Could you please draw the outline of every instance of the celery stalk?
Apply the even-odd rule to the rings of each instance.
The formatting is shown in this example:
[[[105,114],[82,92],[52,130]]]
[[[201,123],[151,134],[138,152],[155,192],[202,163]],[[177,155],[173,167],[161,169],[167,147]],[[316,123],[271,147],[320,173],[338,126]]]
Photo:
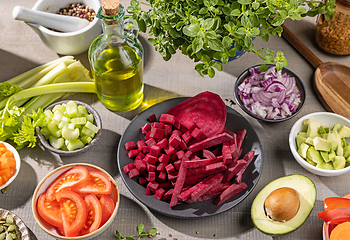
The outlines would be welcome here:
[[[60,63],[49,72],[37,82],[31,87],[35,87],[52,83],[56,77],[57,77],[61,74],[66,71],[68,71],[67,67],[64,63]]]
[[[53,102],[57,100],[67,93],[54,93],[52,94],[47,94],[40,96],[33,97],[33,98],[24,105],[23,106],[25,109],[23,115],[29,114],[33,111],[31,110],[35,110],[35,111],[40,108],[44,109]]]

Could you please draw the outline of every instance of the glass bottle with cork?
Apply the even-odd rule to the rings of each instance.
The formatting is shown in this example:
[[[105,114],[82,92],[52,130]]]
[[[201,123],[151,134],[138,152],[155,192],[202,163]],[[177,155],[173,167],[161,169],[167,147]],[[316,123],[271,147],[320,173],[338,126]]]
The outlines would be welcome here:
[[[324,14],[319,15],[317,22],[315,34],[315,39],[320,48],[324,50],[329,53],[337,55],[350,55],[350,0],[336,0],[335,5],[335,12],[331,20],[327,19]]]
[[[120,5],[119,0],[102,0],[100,8],[96,16],[102,20],[103,29],[103,33],[92,42],[89,49],[88,55],[90,63],[92,75],[95,82],[98,97],[100,101],[107,109],[118,112],[127,111],[137,108],[141,103],[143,99],[143,47],[137,38],[138,34],[138,25],[130,18],[124,16],[125,12],[124,6]]]

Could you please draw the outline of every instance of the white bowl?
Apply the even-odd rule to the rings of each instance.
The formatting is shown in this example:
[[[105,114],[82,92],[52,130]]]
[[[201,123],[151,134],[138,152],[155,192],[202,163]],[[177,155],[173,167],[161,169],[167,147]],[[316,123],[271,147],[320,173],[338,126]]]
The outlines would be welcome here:
[[[337,123],[350,127],[350,121],[346,118],[340,115],[334,113],[326,112],[316,112],[304,116],[294,123],[293,127],[291,129],[289,136],[289,145],[292,153],[297,162],[304,168],[314,174],[322,176],[338,176],[346,173],[350,171],[350,166],[344,168],[339,170],[327,170],[318,168],[310,164],[298,154],[297,150],[296,139],[298,133],[302,131],[306,131],[306,126],[302,123],[306,119],[312,119],[316,120],[322,124],[320,125],[327,125],[331,128]]]
[[[40,227],[48,234],[58,239],[71,240],[80,240],[85,239],[83,240],[91,239],[97,236],[107,229],[113,221],[117,213],[119,207],[120,197],[118,188],[116,183],[109,173],[97,166],[85,163],[76,163],[72,164],[68,164],[60,167],[54,170],[45,176],[40,182],[36,188],[33,195],[32,202],[32,210],[35,220]],[[103,173],[111,180],[112,184],[112,191],[110,195],[115,203],[115,208],[111,216],[107,222],[101,227],[95,231],[91,233],[82,236],[72,237],[67,237],[63,236],[58,233],[56,228],[49,224],[41,218],[37,211],[36,205],[39,197],[58,176],[69,169],[76,166],[81,166],[85,167],[89,170],[95,170],[99,171]]]
[[[60,32],[56,32],[49,29],[41,25],[33,23],[27,23],[37,34],[47,47],[48,47],[57,53],[65,55],[74,55],[82,53],[88,50],[89,47],[93,40],[99,36],[102,32],[102,25],[100,19],[96,18],[87,26],[77,31],[64,33]],[[67,5],[73,3],[72,0],[38,0],[32,9],[46,12],[55,13],[61,8],[63,8]],[[81,0],[77,2],[79,2],[84,4],[94,9],[96,14],[100,7],[100,0]]]
[[[0,141],[0,143],[3,143],[6,147],[9,150],[13,153],[16,163],[16,171],[14,175],[3,185],[0,186],[0,190],[1,190],[10,185],[17,176],[20,170],[21,164],[21,160],[19,154],[15,148],[10,144],[9,143]]]

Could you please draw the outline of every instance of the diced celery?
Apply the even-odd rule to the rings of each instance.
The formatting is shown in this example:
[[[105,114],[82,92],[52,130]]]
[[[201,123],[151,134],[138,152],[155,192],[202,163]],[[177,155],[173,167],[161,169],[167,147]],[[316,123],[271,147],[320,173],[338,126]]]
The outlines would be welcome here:
[[[85,126],[91,130],[96,133],[99,131],[99,128],[95,125],[92,123],[88,121],[85,125]]]
[[[66,111],[66,107],[60,104],[56,105],[55,105],[52,110],[52,112],[56,113],[54,112],[58,111],[62,114],[64,114]]]
[[[62,132],[62,137],[66,139],[67,140],[73,140],[78,138],[79,136],[79,129],[77,129],[77,128],[73,130],[69,129],[67,128],[69,127],[63,127]]]
[[[52,119],[53,115],[54,116],[52,111],[50,110],[45,110],[44,113],[46,118],[48,118]]]
[[[72,118],[71,120],[71,123],[82,125],[86,124],[87,122],[86,117],[80,117],[76,118]]]
[[[59,149],[63,147],[64,145],[64,139],[62,137],[58,138],[55,138],[55,137],[51,135],[49,138],[50,145],[56,149]]]
[[[49,137],[50,135],[51,137],[51,133],[49,131],[47,127],[44,127],[40,129],[40,131],[44,136],[47,140]]]
[[[92,140],[93,139],[89,136],[84,135],[84,137],[83,135],[80,139],[85,145],[89,144]]]
[[[75,128],[75,124],[73,123],[69,123],[67,127],[69,128],[67,129],[74,130]]]
[[[76,117],[78,112],[78,108],[77,104],[73,101],[72,100],[68,102],[67,101],[66,113],[65,111],[66,116],[71,117],[69,118]]]
[[[69,123],[70,121],[70,119],[65,116],[63,116],[61,120],[62,121]]]
[[[52,119],[58,122],[60,122],[62,119],[63,115],[60,111],[56,111],[55,113],[54,111],[54,115]]]
[[[81,131],[82,135],[85,135],[90,137],[93,138],[95,134],[94,132],[85,126],[84,125]]]
[[[93,114],[89,114],[86,116],[87,120],[88,121],[92,123],[94,123],[94,118]]]
[[[57,138],[59,138],[61,135],[61,131],[58,127],[56,123],[53,121],[54,122],[50,122],[47,126],[48,130],[49,130],[50,134]]]
[[[67,148],[70,152],[71,151],[78,149],[85,147],[84,146],[83,142],[79,139],[76,139],[68,141]]]
[[[78,105],[78,112],[77,116],[81,117],[85,117],[89,114],[87,110],[84,106],[80,105]]]
[[[68,127],[69,123],[65,121],[60,121],[59,125],[58,123],[58,128],[61,129],[63,129],[63,127]]]

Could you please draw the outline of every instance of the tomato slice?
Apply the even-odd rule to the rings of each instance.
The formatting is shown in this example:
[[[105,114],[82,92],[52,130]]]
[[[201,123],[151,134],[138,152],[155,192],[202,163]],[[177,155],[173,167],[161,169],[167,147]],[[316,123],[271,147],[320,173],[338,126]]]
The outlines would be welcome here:
[[[94,194],[90,194],[85,197],[85,201],[87,205],[88,217],[83,229],[81,230],[81,234],[84,235],[92,232],[98,229],[100,226],[102,218],[102,209],[100,201],[97,198]]]
[[[101,226],[105,224],[109,219],[113,213],[115,206],[113,199],[108,195],[104,194],[105,195],[101,195],[99,200],[101,204],[102,210],[102,217]]]
[[[76,185],[72,190],[73,190],[79,193],[92,193],[96,195],[99,194],[110,194],[112,190],[112,184],[108,177],[103,173],[99,171],[90,171],[90,177],[88,181],[81,184]]]
[[[46,191],[39,196],[39,197],[37,201],[37,210],[39,214],[44,220],[50,224],[59,228],[63,228],[62,217],[62,212],[60,208],[60,204],[55,200],[53,201],[49,201],[46,196]]]
[[[66,189],[70,188],[77,184],[85,182],[89,179],[89,173],[88,171],[85,167],[77,166],[66,171],[56,178],[50,185],[47,190],[47,198],[51,201],[55,199],[55,193],[59,191],[59,190]]]
[[[339,224],[343,222],[350,221],[350,211],[348,210],[342,210],[338,209],[336,210],[332,210],[324,211],[317,213],[318,217],[325,221],[328,224]]]
[[[333,210],[339,208],[349,208],[350,211],[350,199],[341,197],[329,197],[324,200],[324,206],[325,210]]]
[[[62,214],[63,230],[66,237],[72,237],[77,236],[84,226],[87,220],[87,206],[85,200],[78,194],[72,191],[64,189],[55,193],[58,203],[59,201]]]

